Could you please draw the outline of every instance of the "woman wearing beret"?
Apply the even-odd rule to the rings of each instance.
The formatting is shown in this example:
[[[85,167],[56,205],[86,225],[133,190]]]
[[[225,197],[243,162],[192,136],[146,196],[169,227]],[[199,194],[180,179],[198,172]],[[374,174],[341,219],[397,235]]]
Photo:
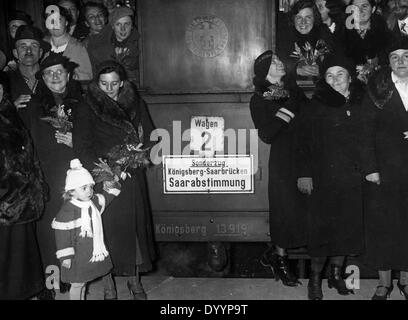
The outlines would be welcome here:
[[[86,98],[87,108],[83,110],[83,118],[88,120],[88,124],[81,125],[82,139],[77,145],[80,158],[91,170],[98,158],[106,158],[108,153],[115,147],[125,144],[143,144],[143,148],[147,148],[150,143],[150,135],[154,128],[145,104],[137,92],[133,84],[127,80],[126,73],[123,67],[115,61],[108,61],[101,63],[96,74],[96,79],[90,84]],[[128,287],[132,297],[136,299],[147,299],[140,280],[140,272],[149,272],[156,255],[154,241],[154,233],[144,168],[131,169],[131,176],[122,182],[122,194],[108,207],[104,219],[104,224],[106,243],[110,253],[114,267],[113,274],[120,276],[129,276]],[[104,277],[104,299],[117,299],[117,293],[112,277]]]
[[[36,75],[39,80],[38,88],[36,93],[28,104],[26,108],[19,109],[19,113],[30,132],[39,158],[40,164],[44,172],[45,180],[49,187],[50,193],[44,214],[37,227],[38,237],[43,262],[44,272],[50,266],[59,266],[55,254],[56,250],[55,245],[54,233],[50,226],[53,219],[61,206],[61,195],[64,185],[66,172],[69,168],[69,163],[75,156],[75,144],[81,134],[78,124],[79,112],[84,106],[79,83],[72,79],[73,71],[77,65],[69,61],[69,59],[59,54],[52,53],[40,64],[40,69]],[[52,294],[47,296],[51,298]]]
[[[40,217],[43,211],[47,190],[39,164],[35,154],[30,136],[22,121],[19,117],[15,108],[8,99],[8,89],[7,80],[4,74],[0,72],[0,300],[28,299],[42,291],[45,284],[40,255],[35,232],[35,223]]]
[[[308,287],[308,297],[312,300],[321,300],[323,296],[321,287],[322,271],[327,259],[329,263],[330,271],[328,281],[329,288],[334,287],[342,296],[350,293],[342,277],[342,268],[346,255],[361,254],[364,250],[362,202],[362,178],[360,166],[360,147],[359,140],[361,123],[360,118],[360,109],[363,93],[362,86],[353,76],[354,66],[343,56],[332,56],[325,59],[322,68],[324,78],[318,82],[310,106],[306,111],[300,132],[298,167],[298,187],[301,192],[309,195],[308,222],[308,251],[311,258],[311,272]]]
[[[306,242],[305,223],[305,197],[296,189],[295,150],[295,134],[298,127],[298,115],[304,104],[306,98],[294,81],[290,81],[286,74],[285,66],[276,54],[271,51],[266,51],[255,60],[254,70],[255,74],[254,82],[255,92],[250,103],[250,109],[252,118],[261,140],[270,146],[269,169],[269,186],[268,190],[270,210],[270,230],[271,242],[274,246],[267,250],[264,254],[261,261],[263,265],[271,267],[277,279],[281,279],[284,285],[291,286],[297,286],[299,282],[289,267],[286,255],[285,249],[304,246]]]
[[[407,212],[408,204],[408,112],[408,40],[393,44],[389,51],[389,66],[383,68],[373,75],[368,85],[368,94],[364,102],[364,106],[363,167],[366,178],[366,210],[365,214],[366,234],[366,252],[365,261],[379,272],[379,284],[373,298],[377,300],[386,300],[393,289],[391,270],[400,271],[398,286],[404,296],[408,299],[408,216]]]

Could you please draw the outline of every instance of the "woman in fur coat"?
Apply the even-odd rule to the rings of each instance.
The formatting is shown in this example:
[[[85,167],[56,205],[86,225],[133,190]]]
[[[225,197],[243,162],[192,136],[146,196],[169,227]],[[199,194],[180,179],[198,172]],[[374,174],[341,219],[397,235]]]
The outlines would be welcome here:
[[[329,260],[330,268],[328,283],[329,287],[333,287],[342,295],[348,295],[349,291],[342,277],[342,269],[345,257],[352,254],[362,254],[364,249],[363,235],[362,178],[360,166],[360,147],[359,140],[361,124],[360,115],[360,108],[363,95],[362,84],[353,77],[354,65],[343,56],[333,56],[326,59],[322,68],[325,78],[318,82],[310,107],[306,111],[300,132],[299,158],[297,162],[299,166],[299,174],[298,185],[300,191],[310,195],[308,218],[308,251],[311,258],[311,272],[308,288],[309,299],[323,299],[321,286],[322,270],[327,260]]]
[[[401,43],[394,43],[389,50],[389,61],[390,67],[385,67],[374,74],[368,85],[368,94],[364,102],[364,114],[363,167],[367,182],[365,183],[366,207],[365,217],[366,231],[366,252],[365,261],[379,272],[379,284],[373,299],[387,299],[393,289],[391,270],[400,271],[398,286],[404,296],[408,299],[408,197],[408,84],[408,40]]]
[[[96,79],[89,86],[86,100],[89,107],[83,110],[83,118],[88,119],[88,124],[81,126],[82,140],[77,146],[80,152],[79,156],[82,162],[90,169],[94,168],[94,163],[99,158],[105,158],[113,147],[124,144],[129,139],[136,143],[142,143],[146,148],[150,142],[150,135],[153,129],[153,125],[146,108],[145,104],[138,94],[132,83],[126,80],[126,72],[122,66],[114,61],[106,61],[99,66]],[[135,299],[145,299],[146,297],[140,282],[139,272],[146,272],[152,270],[152,262],[155,258],[155,253],[152,220],[144,170],[141,168],[131,171],[131,177],[122,182],[122,193],[111,205],[107,210],[104,220],[106,242],[112,257],[114,267],[113,274],[132,277],[128,284],[128,288]],[[116,299],[117,295],[112,279],[105,279],[105,299]]]
[[[39,164],[37,160],[29,133],[18,115],[14,106],[7,99],[7,79],[1,72],[0,77],[0,300],[9,299],[28,299],[43,290],[45,284],[35,230],[35,223],[40,217],[43,211],[47,190]]]
[[[79,83],[71,78],[76,65],[60,54],[51,53],[40,65],[40,70],[36,76],[39,81],[37,92],[28,105],[18,111],[30,132],[33,139],[34,146],[38,155],[41,167],[44,173],[45,180],[49,187],[50,195],[43,217],[37,224],[37,231],[44,271],[47,272],[47,267],[60,265],[55,254],[56,250],[55,246],[54,233],[50,226],[61,205],[66,172],[69,168],[69,161],[75,157],[75,147],[76,141],[81,133],[77,124],[79,120],[79,110],[84,108],[84,102],[82,98]],[[58,124],[52,124],[50,119],[56,119],[63,116],[66,125],[60,128]],[[40,299],[52,299],[55,295],[52,289],[44,292]]]

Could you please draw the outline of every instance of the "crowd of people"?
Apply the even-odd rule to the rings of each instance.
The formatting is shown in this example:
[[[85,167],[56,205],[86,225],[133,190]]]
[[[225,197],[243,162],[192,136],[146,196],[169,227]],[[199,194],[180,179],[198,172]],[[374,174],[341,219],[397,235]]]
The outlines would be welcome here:
[[[76,0],[56,1],[56,12],[45,11],[46,34],[34,26],[30,16],[20,10],[10,16],[9,29],[12,49],[1,56],[3,70],[0,74],[0,180],[0,299],[55,298],[55,286],[46,286],[49,266],[61,266],[61,278],[54,281],[62,291],[69,290],[71,299],[86,299],[86,284],[98,278],[103,278],[104,300],[118,299],[114,275],[129,276],[128,287],[134,299],[146,299],[139,273],[151,271],[156,255],[150,207],[143,167],[115,174],[113,180],[96,181],[91,174],[97,162],[122,145],[147,146],[154,126],[144,102],[139,95],[139,35],[135,25],[135,13],[129,6],[115,6],[116,1],[88,2],[80,8]],[[344,280],[343,270],[347,256],[358,256],[378,272],[380,280],[372,299],[387,299],[393,289],[392,270],[399,271],[398,288],[408,300],[408,216],[405,211],[408,194],[408,140],[408,0],[379,1],[369,0],[290,0],[290,10],[278,19],[276,53],[271,50],[262,53],[254,62],[254,94],[250,103],[251,115],[260,139],[270,145],[269,172],[270,226],[271,241],[261,260],[286,286],[299,286],[299,281],[288,265],[287,249],[305,247],[312,260],[307,296],[312,300],[322,300],[322,271],[327,261],[330,266],[328,284],[344,296],[351,293]],[[303,79],[314,82],[314,94],[309,99],[299,85]]]
[[[140,273],[150,271],[156,256],[151,215],[143,166],[131,168],[121,174],[116,172],[111,182],[96,183],[91,173],[99,159],[105,159],[116,146],[130,145],[144,148],[150,144],[150,134],[154,128],[145,104],[138,93],[139,66],[138,32],[135,26],[135,13],[131,7],[116,5],[116,1],[105,1],[107,6],[97,2],[88,2],[81,9],[75,0],[60,0],[55,3],[56,7],[46,9],[44,17],[45,34],[33,24],[29,15],[19,10],[10,16],[9,35],[13,46],[0,74],[1,164],[0,168],[1,182],[0,234],[2,251],[0,259],[0,299],[26,299],[34,296],[40,299],[55,299],[55,289],[69,291],[71,299],[85,299],[87,282],[103,277],[104,300],[118,299],[114,275],[129,277],[128,288],[134,299],[143,300],[147,298],[140,280]],[[61,277],[48,282],[50,266],[60,267]],[[104,216],[103,228],[101,218],[103,212]]]
[[[328,286],[344,296],[353,292],[344,281],[345,259],[350,256],[357,257],[365,264],[378,271],[379,283],[372,298],[376,300],[386,300],[393,289],[392,271],[399,272],[397,287],[408,300],[408,216],[406,212],[407,193],[408,127],[408,31],[405,27],[408,21],[408,0],[385,1],[363,0],[342,1],[338,0],[299,0],[290,2],[290,9],[280,20],[288,19],[286,28],[278,29],[276,51],[267,50],[255,60],[254,73],[255,92],[250,103],[251,115],[261,140],[270,145],[269,172],[270,227],[271,241],[261,260],[286,286],[296,286],[300,283],[288,263],[286,249],[306,247],[311,260],[311,270],[308,285],[308,299],[323,300],[322,279],[324,265],[329,265]],[[314,90],[309,100],[299,88],[297,84],[306,79],[314,82]]]

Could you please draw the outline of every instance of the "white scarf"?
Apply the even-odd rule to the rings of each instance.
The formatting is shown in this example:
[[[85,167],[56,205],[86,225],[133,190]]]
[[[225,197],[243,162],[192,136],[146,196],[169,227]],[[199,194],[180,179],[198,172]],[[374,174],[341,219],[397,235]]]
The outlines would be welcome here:
[[[79,201],[75,199],[69,200],[72,204],[80,208],[81,208],[81,229],[80,236],[84,238],[87,237],[93,238],[93,255],[89,262],[96,262],[103,261],[109,254],[106,248],[104,243],[103,228],[102,222],[101,215],[104,210],[104,199],[101,195],[97,195],[102,206],[101,213],[99,211],[91,200],[87,201]],[[91,218],[89,212],[89,208],[91,208]],[[92,219],[92,225],[90,224]]]

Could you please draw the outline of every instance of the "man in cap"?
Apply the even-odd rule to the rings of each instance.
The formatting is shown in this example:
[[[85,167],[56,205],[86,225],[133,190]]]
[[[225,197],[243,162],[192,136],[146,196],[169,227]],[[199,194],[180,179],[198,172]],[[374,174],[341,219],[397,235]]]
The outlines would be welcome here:
[[[109,17],[110,28],[106,28],[98,38],[88,44],[88,51],[94,67],[96,68],[101,62],[112,59],[112,57],[125,68],[128,79],[137,86],[139,85],[139,43],[138,45],[139,34],[134,25],[135,15],[133,10],[125,6],[114,8]]]
[[[8,34],[11,41],[13,43],[16,35],[16,32],[19,27],[23,25],[32,25],[32,21],[30,16],[24,12],[22,11],[17,10],[11,14],[8,20]],[[13,58],[12,52],[10,51],[6,53],[7,55],[7,60],[8,62],[3,71],[14,70],[18,67],[17,66],[16,62]]]
[[[24,12],[22,11],[17,10],[10,16],[8,24],[9,36],[10,34],[11,39],[15,39],[16,33],[18,28],[23,25],[32,25],[32,21],[30,16]]]
[[[32,95],[36,92],[38,81],[35,76],[36,72],[39,70],[39,62],[43,55],[50,50],[50,45],[43,40],[42,32],[37,28],[26,25],[19,27],[16,33],[13,54],[17,62],[17,66],[16,70],[9,70],[7,73],[10,80],[11,94],[11,100],[17,108],[24,108],[30,100]]]

